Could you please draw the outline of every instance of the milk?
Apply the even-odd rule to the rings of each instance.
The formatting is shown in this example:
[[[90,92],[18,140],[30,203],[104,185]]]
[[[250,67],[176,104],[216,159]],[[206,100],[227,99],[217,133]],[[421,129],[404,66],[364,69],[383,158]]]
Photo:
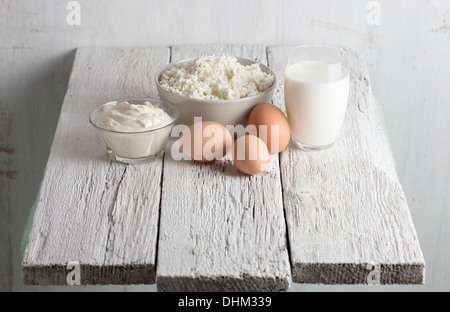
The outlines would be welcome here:
[[[292,137],[298,142],[306,148],[325,147],[332,145],[337,139],[344,120],[348,101],[349,89],[349,76],[347,70],[343,68],[340,64],[329,64],[321,62],[301,62],[287,67],[285,73],[285,102],[288,118],[290,124]]]

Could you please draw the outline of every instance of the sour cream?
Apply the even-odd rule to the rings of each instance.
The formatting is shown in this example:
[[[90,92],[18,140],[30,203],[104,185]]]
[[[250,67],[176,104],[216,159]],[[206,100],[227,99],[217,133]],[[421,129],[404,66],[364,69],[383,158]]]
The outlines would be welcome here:
[[[119,103],[110,109],[106,110],[100,115],[96,121],[97,126],[107,130],[121,132],[138,132],[150,130],[162,127],[172,122],[172,119],[169,115],[156,105],[149,102],[144,102],[144,104],[134,104],[124,101]]]
[[[141,101],[139,104],[137,99],[135,103],[130,103],[126,101],[122,101],[100,113],[94,123],[100,135],[107,147],[108,155],[119,161],[130,163],[142,163],[155,158],[158,154],[163,152],[173,126],[174,119],[167,113],[159,107],[159,103],[153,104],[147,101]]]

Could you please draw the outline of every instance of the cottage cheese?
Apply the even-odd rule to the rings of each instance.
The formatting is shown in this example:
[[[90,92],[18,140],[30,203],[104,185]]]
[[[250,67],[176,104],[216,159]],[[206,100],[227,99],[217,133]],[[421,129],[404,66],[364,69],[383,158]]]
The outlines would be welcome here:
[[[163,89],[178,95],[196,99],[219,100],[226,100],[243,98],[259,94],[268,89],[273,83],[275,79],[273,75],[263,72],[258,64],[254,64],[247,66],[238,63],[237,58],[230,56],[203,56],[188,62],[173,67],[162,74],[160,80],[160,84]]]

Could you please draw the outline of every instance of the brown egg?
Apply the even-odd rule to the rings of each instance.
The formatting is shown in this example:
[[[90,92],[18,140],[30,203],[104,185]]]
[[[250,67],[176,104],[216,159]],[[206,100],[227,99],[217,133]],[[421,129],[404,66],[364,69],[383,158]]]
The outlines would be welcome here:
[[[268,103],[263,103],[255,106],[250,114],[248,124],[256,126],[256,134],[250,125],[250,133],[256,135],[265,142],[270,153],[278,153],[285,149],[289,143],[290,139],[290,127],[287,119],[281,110],[272,104]]]
[[[235,142],[233,146],[233,158],[235,166],[242,172],[247,174],[252,175],[259,173],[265,170],[268,164],[270,156],[266,145],[261,139],[256,136],[252,135],[246,135],[238,138]]]
[[[230,132],[220,123],[209,121],[204,121],[195,123],[184,129],[180,136],[181,151],[190,159],[205,162],[213,161],[224,157],[232,146],[233,141]]]

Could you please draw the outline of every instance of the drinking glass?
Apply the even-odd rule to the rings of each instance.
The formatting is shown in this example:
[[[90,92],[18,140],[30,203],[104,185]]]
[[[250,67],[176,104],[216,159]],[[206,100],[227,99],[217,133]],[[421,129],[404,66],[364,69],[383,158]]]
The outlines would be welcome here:
[[[292,140],[301,148],[307,150],[323,150],[332,147],[339,136],[345,117],[349,94],[349,80],[348,53],[344,50],[339,48],[323,46],[303,45],[294,48],[290,51],[284,77],[284,90],[287,115],[291,129]]]

